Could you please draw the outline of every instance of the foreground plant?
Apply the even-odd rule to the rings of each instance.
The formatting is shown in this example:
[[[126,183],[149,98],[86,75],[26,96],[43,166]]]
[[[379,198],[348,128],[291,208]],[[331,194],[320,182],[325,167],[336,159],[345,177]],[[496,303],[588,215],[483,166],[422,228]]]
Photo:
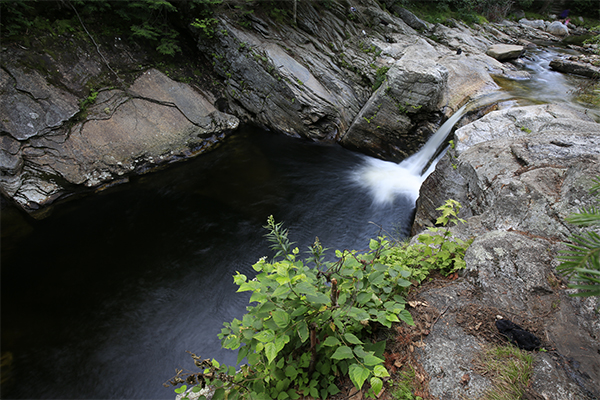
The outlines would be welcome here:
[[[558,258],[562,262],[557,268],[560,272],[580,284],[573,284],[567,285],[572,288],[581,290],[570,295],[575,296],[600,296],[600,236],[597,231],[588,231],[578,235],[574,235],[570,237],[571,243],[565,243],[570,249],[560,252],[563,254]],[[584,208],[577,213],[575,213],[566,218],[566,221],[581,227],[588,227],[600,225],[600,209],[593,207]],[[594,184],[590,191],[594,194],[600,193],[600,178],[598,176],[593,180]]]
[[[205,360],[193,355],[196,365],[202,369],[202,373],[189,375],[185,381],[189,384],[200,384],[192,390],[199,391],[202,384],[216,387],[213,399],[297,399],[304,395],[324,399],[339,392],[338,384],[347,376],[358,390],[368,385],[367,396],[374,397],[380,393],[389,374],[384,365],[385,341],[375,342],[371,340],[373,331],[381,326],[389,328],[395,323],[414,324],[411,314],[405,308],[404,292],[412,284],[409,278],[416,274],[412,269],[423,268],[428,272],[435,268],[449,272],[465,266],[462,257],[467,243],[453,241],[447,228],[440,233],[437,228],[419,238],[420,245],[399,247],[385,238],[371,239],[369,246],[370,250],[362,254],[355,251],[336,251],[337,262],[324,262],[324,248],[317,239],[309,249],[309,255],[304,261],[298,259],[299,250],[288,239],[287,230],[271,216],[267,221],[268,239],[276,255],[274,261],[260,260],[252,267],[258,274],[252,279],[238,272],[234,277],[239,292],[251,291],[250,305],[242,319],[226,323],[219,336],[224,348],[238,350],[238,365],[246,358],[247,362],[237,373],[234,368],[220,365],[216,360]],[[458,203],[450,201],[439,209],[444,213],[438,221],[444,225],[451,221],[457,222]],[[408,254],[418,254],[417,259],[407,264]],[[171,384],[185,383],[179,375]],[[188,386],[181,386],[176,392],[184,394]]]

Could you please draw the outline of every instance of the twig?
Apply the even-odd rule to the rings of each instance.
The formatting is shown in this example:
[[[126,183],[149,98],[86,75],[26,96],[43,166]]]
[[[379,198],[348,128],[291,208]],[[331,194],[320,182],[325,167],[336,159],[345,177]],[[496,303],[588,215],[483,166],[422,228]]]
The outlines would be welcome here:
[[[448,310],[449,306],[449,304],[438,316],[434,322],[433,322],[431,326],[430,331],[432,331],[434,327],[437,322],[445,313]]]
[[[118,81],[122,83],[123,82],[122,80],[116,72],[112,69],[107,60],[104,56],[100,50],[99,46],[94,39],[84,24],[78,12],[73,4],[69,1],[68,3],[74,11],[78,18],[81,25],[95,46],[98,53],[108,68],[116,77]]]

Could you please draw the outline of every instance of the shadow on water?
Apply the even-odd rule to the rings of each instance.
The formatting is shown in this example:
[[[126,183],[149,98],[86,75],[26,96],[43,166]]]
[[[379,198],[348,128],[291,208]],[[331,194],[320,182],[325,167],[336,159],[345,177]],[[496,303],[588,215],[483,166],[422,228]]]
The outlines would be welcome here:
[[[235,353],[221,349],[217,336],[223,322],[243,315],[248,295],[235,293],[232,277],[236,270],[252,276],[251,264],[269,253],[262,226],[271,213],[279,221],[284,221],[292,239],[304,251],[318,235],[324,247],[366,249],[370,238],[380,233],[380,225],[386,232],[403,236],[409,232],[414,203],[401,196],[383,205],[374,204],[369,192],[354,182],[349,172],[361,166],[364,157],[335,146],[318,145],[256,130],[248,130],[234,136],[218,150],[160,172],[138,178],[127,184],[84,199],[61,205],[46,221],[27,221],[19,240],[2,247],[2,350],[13,354],[10,385],[4,385],[3,398],[90,398],[99,399],[134,398],[174,398],[173,388],[163,388],[161,384],[173,376],[176,366],[195,370],[186,349],[233,365]]]

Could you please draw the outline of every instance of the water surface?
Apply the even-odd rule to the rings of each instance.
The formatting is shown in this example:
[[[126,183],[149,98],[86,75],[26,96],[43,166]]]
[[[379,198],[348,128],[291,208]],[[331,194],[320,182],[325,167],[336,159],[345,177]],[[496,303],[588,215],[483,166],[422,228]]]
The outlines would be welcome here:
[[[333,249],[367,249],[369,238],[377,235],[382,227],[388,234],[402,236],[409,232],[414,202],[401,196],[383,204],[374,203],[370,192],[353,181],[352,171],[359,168],[366,158],[335,145],[319,145],[249,128],[233,137],[217,150],[163,171],[144,176],[118,188],[59,206],[46,221],[28,221],[29,231],[2,250],[2,350],[13,353],[12,384],[3,394],[3,398],[76,398],[80,399],[173,398],[173,388],[165,389],[161,384],[173,376],[176,366],[195,370],[186,350],[232,364],[237,355],[221,349],[217,335],[223,322],[241,317],[247,304],[247,294],[237,294],[231,276],[237,271],[252,276],[251,264],[269,252],[262,227],[271,213],[290,229],[290,237],[303,252],[318,235],[324,246]]]

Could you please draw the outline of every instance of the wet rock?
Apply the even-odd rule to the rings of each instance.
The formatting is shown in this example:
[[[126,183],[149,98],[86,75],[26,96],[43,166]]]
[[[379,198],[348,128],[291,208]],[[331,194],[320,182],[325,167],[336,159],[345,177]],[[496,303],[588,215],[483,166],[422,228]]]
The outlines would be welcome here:
[[[499,138],[499,136],[507,138],[514,138],[528,136],[542,130],[568,130],[571,123],[580,130],[589,130],[596,131],[598,125],[591,117],[570,107],[553,104],[545,104],[545,105],[509,108],[504,110],[490,112],[483,117],[464,127],[457,129],[455,133],[455,149],[460,154],[476,144]]]
[[[600,67],[596,66],[589,62],[584,62],[576,60],[558,59],[554,59],[548,65],[554,70],[561,72],[579,75],[584,76],[589,78],[593,78],[600,77]]]
[[[412,28],[418,31],[422,31],[428,29],[429,29],[430,24],[420,19],[409,11],[395,4],[389,9],[394,13],[398,15],[402,20]]]
[[[543,20],[534,20],[532,21],[525,18],[521,18],[518,22],[522,25],[528,26],[537,29],[545,29],[546,27],[546,22]]]
[[[8,133],[14,138],[21,141],[47,133],[59,127],[75,115],[79,110],[79,103],[77,98],[68,92],[50,84],[36,71],[25,72],[11,65],[6,65],[7,72],[0,68],[0,112],[3,116],[0,122],[0,130]]]
[[[486,54],[494,58],[499,61],[504,61],[519,58],[523,54],[524,50],[524,46],[501,44],[497,44],[489,47]]]
[[[431,61],[422,60],[418,63],[411,59],[403,58],[387,72],[386,81],[369,100],[359,113],[348,131],[342,138],[341,143],[346,147],[358,149],[379,157],[399,161],[418,150],[423,141],[410,135],[412,129],[415,124],[410,118],[416,114],[430,113],[437,110],[443,94],[446,89],[448,71],[441,65]]]

